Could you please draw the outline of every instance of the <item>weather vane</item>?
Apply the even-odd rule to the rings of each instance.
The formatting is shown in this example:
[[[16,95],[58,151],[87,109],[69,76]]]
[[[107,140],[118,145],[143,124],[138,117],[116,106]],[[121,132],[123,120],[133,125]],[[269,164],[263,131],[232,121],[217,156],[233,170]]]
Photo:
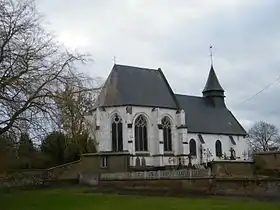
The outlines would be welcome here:
[[[210,54],[211,66],[213,65],[213,55],[212,50],[213,46],[211,44],[209,48],[210,50]]]

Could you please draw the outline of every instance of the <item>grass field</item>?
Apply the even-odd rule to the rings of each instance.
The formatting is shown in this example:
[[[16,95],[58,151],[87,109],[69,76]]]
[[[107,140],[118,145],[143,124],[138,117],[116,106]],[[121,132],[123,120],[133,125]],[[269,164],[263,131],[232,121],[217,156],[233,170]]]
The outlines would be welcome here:
[[[112,195],[104,195],[87,193],[88,189],[78,188],[71,189],[55,189],[23,191],[8,193],[0,193],[0,209],[3,210],[61,210],[86,210],[90,209],[99,210],[167,210],[184,210],[182,209],[191,210],[211,210],[216,209],[231,210],[258,210],[256,209],[265,210],[280,210],[280,203],[251,201],[239,200],[235,198],[183,198],[161,197],[124,196]]]

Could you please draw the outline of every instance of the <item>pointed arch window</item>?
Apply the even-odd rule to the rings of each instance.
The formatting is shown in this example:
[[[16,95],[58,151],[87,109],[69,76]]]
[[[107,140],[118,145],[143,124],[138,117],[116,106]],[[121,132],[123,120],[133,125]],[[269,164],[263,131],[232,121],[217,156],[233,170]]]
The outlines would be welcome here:
[[[148,144],[147,127],[147,122],[146,118],[142,115],[141,115],[136,118],[134,127],[135,137],[135,151],[148,151]]]
[[[164,150],[165,151],[172,151],[172,139],[171,126],[171,122],[169,118],[168,117],[164,117],[161,122],[163,131]]]
[[[216,157],[222,157],[222,144],[220,140],[217,140],[215,144]]]
[[[194,139],[191,139],[189,143],[189,149],[190,155],[195,156],[197,156],[197,152],[196,143]]]
[[[117,114],[115,114],[112,119],[112,125],[111,123],[112,129],[112,151],[118,152],[119,151],[123,151],[123,125],[121,117]]]

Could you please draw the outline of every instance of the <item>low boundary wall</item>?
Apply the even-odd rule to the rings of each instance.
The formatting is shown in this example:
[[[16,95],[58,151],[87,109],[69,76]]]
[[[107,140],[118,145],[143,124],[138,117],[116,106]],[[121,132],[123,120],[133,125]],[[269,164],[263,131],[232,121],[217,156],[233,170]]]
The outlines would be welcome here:
[[[205,169],[183,169],[179,170],[154,171],[136,172],[112,173],[103,173],[98,176],[93,174],[81,174],[80,179],[80,183],[83,184],[90,185],[96,192],[126,194],[149,195],[171,195],[175,196],[190,195],[200,196],[209,195],[235,196],[260,198],[280,200],[280,178],[265,178],[257,177],[253,178],[243,177],[220,177],[212,176],[211,170]]]
[[[158,179],[162,180],[167,179],[188,179],[195,178],[210,177],[211,175],[211,170],[209,169],[183,169],[179,170],[173,170],[155,171],[151,171],[131,172],[111,173],[104,173],[100,174],[99,179],[100,180],[106,181],[113,180],[153,180]]]
[[[182,196],[224,196],[245,197],[263,199],[271,199],[280,201],[280,179],[265,179],[261,178],[257,179],[249,179],[241,178],[237,179],[231,178],[216,178],[212,177],[204,178],[199,178],[197,177],[192,179],[178,180],[180,179],[172,180],[115,180],[105,181],[100,180],[93,190],[97,192],[110,193],[126,194],[149,195],[159,195]]]

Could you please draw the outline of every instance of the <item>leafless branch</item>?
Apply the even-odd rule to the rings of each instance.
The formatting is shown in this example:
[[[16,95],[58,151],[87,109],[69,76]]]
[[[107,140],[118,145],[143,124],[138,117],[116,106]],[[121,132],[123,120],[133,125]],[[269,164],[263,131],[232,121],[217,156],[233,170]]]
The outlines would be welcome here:
[[[271,150],[271,148],[279,147],[280,146],[279,141],[280,137],[279,136],[278,130],[275,125],[269,124],[265,122],[261,121],[256,123],[255,124],[249,131],[249,142],[254,151],[267,151]]]
[[[41,25],[42,18],[36,10],[34,1],[28,0],[17,1],[15,0],[0,0],[0,135],[10,131],[19,132],[23,129],[27,129],[31,132],[40,131],[44,132],[53,126],[59,127],[64,123],[69,121],[68,116],[75,118],[71,125],[71,133],[80,132],[82,125],[79,120],[83,120],[83,111],[87,109],[85,105],[93,105],[94,101],[94,93],[100,89],[86,83],[93,79],[78,72],[76,68],[77,64],[82,63],[87,63],[89,56],[82,54],[69,52],[56,43],[51,35],[45,31]],[[61,111],[62,107],[67,107],[69,112],[66,114]],[[73,102],[71,106],[65,99],[71,98]]]

